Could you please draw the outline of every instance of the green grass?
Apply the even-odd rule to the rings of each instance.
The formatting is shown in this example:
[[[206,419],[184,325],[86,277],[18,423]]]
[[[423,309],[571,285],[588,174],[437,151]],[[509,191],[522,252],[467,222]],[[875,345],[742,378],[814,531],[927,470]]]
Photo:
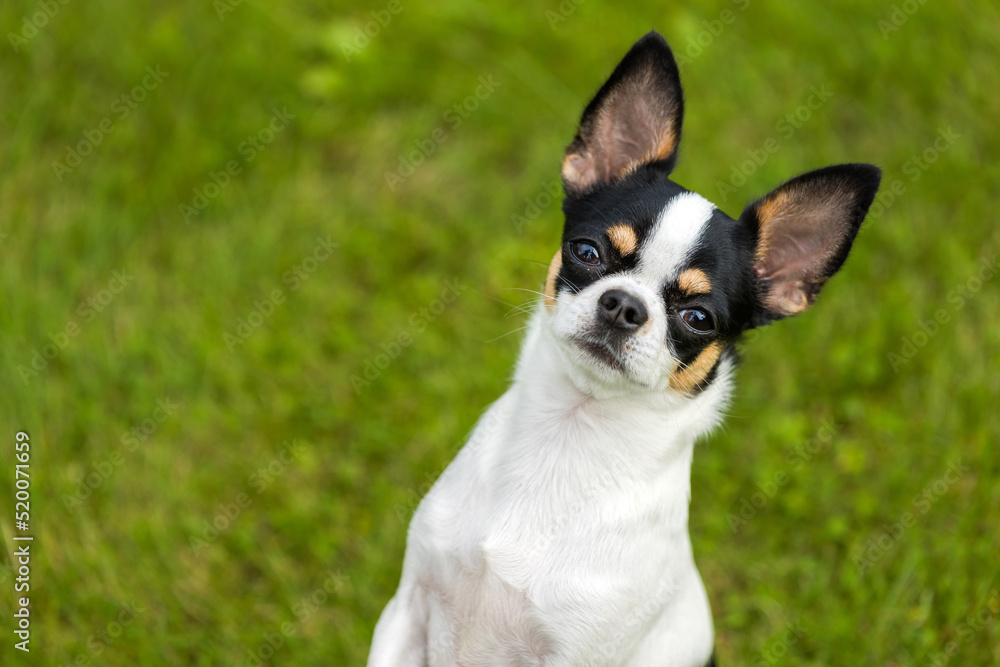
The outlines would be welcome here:
[[[654,26],[689,60],[681,66],[688,110],[677,180],[738,215],[743,203],[801,171],[847,160],[876,162],[901,193],[868,222],[847,265],[811,312],[751,336],[727,426],[699,447],[694,463],[691,534],[714,609],[720,664],[921,665],[955,641],[954,665],[1000,664],[999,590],[1000,422],[997,412],[1000,290],[995,276],[964,296],[957,292],[1000,247],[995,215],[1000,87],[996,47],[1000,13],[990,2],[925,3],[885,39],[878,23],[893,16],[893,3],[630,3],[627,10],[595,2],[534,4],[400,2],[401,9],[349,62],[342,48],[385,2],[345,9],[318,3],[239,3],[220,18],[212,3],[66,3],[18,50],[0,43],[0,371],[0,523],[6,552],[0,572],[4,664],[14,657],[12,553],[14,434],[23,429],[31,436],[32,654],[38,664],[239,665],[287,630],[270,662],[288,665],[363,665],[375,620],[398,582],[410,508],[453,456],[483,408],[506,388],[525,315],[507,313],[539,287],[561,231],[560,208],[544,199],[583,106],[633,40]],[[725,201],[718,185],[772,137],[781,145]],[[834,92],[789,138],[777,125],[823,84]],[[109,118],[111,130],[72,171],[56,174],[57,162]],[[386,177],[415,146],[432,140],[435,152],[392,189]],[[20,32],[38,2],[11,0],[0,7],[2,33]],[[941,127],[960,135],[922,171],[906,164],[934,143]],[[500,82],[464,118],[448,111],[476,92],[480,76]],[[130,108],[121,101],[158,65],[167,75]],[[912,520],[883,553],[877,542],[909,512]],[[928,339],[917,333],[941,309],[948,318]],[[265,142],[275,111],[286,109],[293,117]],[[458,298],[436,304],[448,280],[458,282]],[[732,530],[744,500],[760,505]],[[205,205],[186,224],[180,205]],[[220,535],[203,530],[219,513]],[[859,572],[867,542],[877,548]],[[944,478],[954,460],[968,469]],[[367,367],[374,380],[354,391]]]

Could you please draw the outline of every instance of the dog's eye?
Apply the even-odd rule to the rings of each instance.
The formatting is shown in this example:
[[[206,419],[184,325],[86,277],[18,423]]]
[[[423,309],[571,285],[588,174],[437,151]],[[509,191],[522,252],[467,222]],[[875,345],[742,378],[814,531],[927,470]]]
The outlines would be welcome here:
[[[598,265],[601,261],[598,250],[591,244],[583,241],[572,242],[570,248],[573,256],[582,263],[590,265]]]
[[[688,328],[697,333],[708,333],[714,331],[712,316],[703,310],[696,308],[688,308],[680,311],[679,315]]]

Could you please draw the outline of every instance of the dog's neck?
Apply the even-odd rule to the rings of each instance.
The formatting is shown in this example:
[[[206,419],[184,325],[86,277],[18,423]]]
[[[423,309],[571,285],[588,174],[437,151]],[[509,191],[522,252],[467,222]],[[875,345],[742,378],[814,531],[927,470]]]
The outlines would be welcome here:
[[[555,480],[561,488],[556,493],[571,497],[595,497],[596,479],[611,475],[617,488],[631,488],[668,510],[674,521],[686,525],[692,454],[695,440],[720,422],[731,387],[732,364],[725,360],[714,383],[697,397],[683,397],[667,389],[597,386],[573,362],[549,330],[549,315],[542,308],[532,319],[509,394],[509,419],[505,448],[496,462],[507,484],[534,488],[533,478]]]

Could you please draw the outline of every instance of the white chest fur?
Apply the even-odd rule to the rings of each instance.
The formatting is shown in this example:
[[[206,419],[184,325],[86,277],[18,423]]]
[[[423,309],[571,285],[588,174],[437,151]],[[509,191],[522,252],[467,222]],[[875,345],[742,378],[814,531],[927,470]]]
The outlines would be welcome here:
[[[730,368],[725,366],[713,386],[692,400],[666,393],[638,394],[633,390],[598,397],[580,390],[559,347],[547,332],[547,315],[543,310],[534,317],[512,388],[481,418],[470,439],[420,505],[411,524],[400,589],[380,620],[369,665],[704,665],[712,650],[713,630],[705,592],[693,560],[687,529],[691,461],[695,439],[717,422],[728,393]]]

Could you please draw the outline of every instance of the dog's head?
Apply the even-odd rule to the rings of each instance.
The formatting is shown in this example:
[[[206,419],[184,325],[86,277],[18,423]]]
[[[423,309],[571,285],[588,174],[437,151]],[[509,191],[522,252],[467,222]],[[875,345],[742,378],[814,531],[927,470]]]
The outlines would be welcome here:
[[[748,329],[801,312],[811,306],[824,283],[841,267],[879,186],[880,170],[864,163],[829,167],[798,176],[746,207],[739,219],[732,219],[701,196],[670,180],[681,136],[683,101],[677,66],[667,43],[654,31],[635,44],[584,111],[578,133],[564,155],[562,177],[565,190],[563,242],[550,267],[544,294],[551,330],[576,371],[596,384],[620,387],[636,386],[693,396],[710,385],[737,337]]]

